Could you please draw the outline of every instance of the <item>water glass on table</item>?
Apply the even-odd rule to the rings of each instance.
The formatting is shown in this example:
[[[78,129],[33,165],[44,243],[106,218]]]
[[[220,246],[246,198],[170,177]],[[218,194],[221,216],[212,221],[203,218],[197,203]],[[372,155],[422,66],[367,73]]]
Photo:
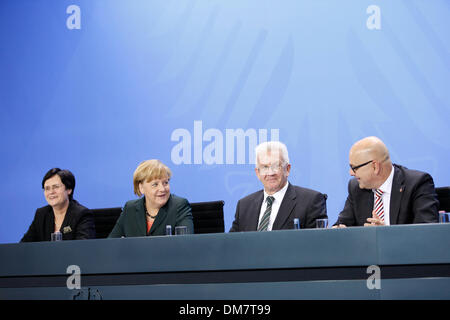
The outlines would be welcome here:
[[[316,228],[327,228],[328,226],[328,219],[316,219]]]
[[[450,223],[450,213],[448,212],[439,212],[439,223]]]
[[[186,235],[187,233],[187,226],[179,226],[175,227],[175,235]]]
[[[51,233],[51,241],[61,241],[62,239],[62,233],[59,231],[55,231],[57,232]]]

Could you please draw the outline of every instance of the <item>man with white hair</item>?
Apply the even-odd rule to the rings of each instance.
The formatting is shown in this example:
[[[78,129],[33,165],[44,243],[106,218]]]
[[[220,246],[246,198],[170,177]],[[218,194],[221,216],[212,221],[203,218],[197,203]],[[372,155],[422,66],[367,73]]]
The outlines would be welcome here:
[[[352,147],[349,154],[350,167],[349,172],[354,178],[349,181],[348,188],[348,196],[344,208],[340,214],[333,228],[351,226],[368,226],[438,222],[438,209],[439,205],[432,177],[427,173],[409,169],[396,164],[392,164],[387,147],[379,138],[371,136],[357,141]]]
[[[263,185],[264,189],[249,195],[238,201],[235,217],[230,232],[249,231],[265,231],[287,229],[294,229],[294,219],[298,217],[300,224],[300,228],[314,228],[316,219],[320,219],[327,218],[326,203],[326,195],[313,190],[292,185],[288,182],[288,178],[291,167],[289,160],[287,148],[283,143],[276,141],[263,142],[255,148],[256,158],[256,166],[255,171],[256,175]]]

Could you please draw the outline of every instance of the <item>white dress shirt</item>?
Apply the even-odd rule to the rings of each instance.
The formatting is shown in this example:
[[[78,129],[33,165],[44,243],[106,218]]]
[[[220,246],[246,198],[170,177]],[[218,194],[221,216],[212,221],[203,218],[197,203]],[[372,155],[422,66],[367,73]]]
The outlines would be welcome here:
[[[390,225],[390,200],[391,196],[392,186],[394,171],[394,167],[391,168],[391,172],[390,174],[386,180],[380,187],[381,191],[383,191],[382,198],[383,205],[384,211],[384,221],[385,225]],[[376,201],[376,194],[375,196],[376,189],[372,189],[372,190],[374,194],[374,205]]]
[[[272,204],[272,208],[268,226],[267,230],[270,231],[272,230],[273,224],[276,218],[282,201],[288,188],[289,182],[287,182],[283,188],[277,192],[270,196],[274,197],[274,200]],[[258,222],[258,226],[260,223],[262,218],[267,207],[267,202],[266,200],[269,195],[267,194],[265,190],[264,191],[264,195],[263,204],[262,204]]]

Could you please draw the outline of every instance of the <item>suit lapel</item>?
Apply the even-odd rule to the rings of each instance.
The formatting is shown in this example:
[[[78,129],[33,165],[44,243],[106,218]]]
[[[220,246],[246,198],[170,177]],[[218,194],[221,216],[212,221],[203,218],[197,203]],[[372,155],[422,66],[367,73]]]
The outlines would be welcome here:
[[[401,171],[394,165],[394,175],[393,179],[392,186],[390,201],[390,224],[397,224],[401,201],[403,195],[405,191],[404,177]]]
[[[250,209],[250,215],[249,215],[251,220],[250,223],[250,230],[252,230],[256,231],[258,228],[259,217],[264,198],[264,191],[260,191],[257,195],[253,201],[253,204]]]
[[[281,229],[284,224],[285,224],[296,204],[296,194],[294,188],[289,184],[284,197],[283,199],[276,218],[273,225],[272,230],[277,230]]]
[[[163,222],[164,221],[166,220],[166,216],[167,216],[170,209],[171,201],[171,197],[172,197],[171,195],[169,199],[167,202],[164,206],[160,208],[156,217],[150,230],[150,233],[152,236],[155,232]]]
[[[63,221],[60,228],[60,231],[63,235],[64,238],[64,228],[71,225],[70,224],[73,214],[73,205],[74,207],[73,201],[75,200],[70,201],[70,202],[67,210]],[[69,231],[65,233],[69,233],[71,231]]]
[[[135,204],[135,213],[136,225],[138,230],[138,234],[143,235],[143,236],[147,234],[146,219],[146,215],[144,205],[145,197],[140,198]]]
[[[59,230],[62,234],[64,240],[64,234],[65,236],[64,229],[65,227],[70,226],[70,224],[72,217],[73,201],[70,201],[70,202],[62,223]],[[47,218],[49,220],[46,224],[46,234],[48,234],[49,235],[49,239],[47,240],[50,240],[50,234],[55,232],[55,218],[53,209],[50,207]]]
[[[55,231],[55,223],[53,210],[51,206],[47,206],[49,207],[49,209],[46,213],[45,222],[45,232],[43,236],[43,238],[50,242],[51,239],[51,233],[54,233]]]
[[[374,207],[374,192],[370,189],[360,189],[362,193],[361,202],[362,203],[361,210],[363,214],[362,219],[363,220],[358,222],[362,225],[367,222],[367,218],[372,218],[372,214]]]

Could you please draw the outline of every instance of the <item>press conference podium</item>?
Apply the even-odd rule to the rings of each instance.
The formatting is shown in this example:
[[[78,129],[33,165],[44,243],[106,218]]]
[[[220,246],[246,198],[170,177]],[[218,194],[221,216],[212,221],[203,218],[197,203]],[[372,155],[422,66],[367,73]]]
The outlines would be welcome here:
[[[7,244],[0,245],[0,299],[145,299],[196,300],[317,299],[450,299],[450,224],[428,224],[365,228],[288,230],[265,232],[228,233],[152,237]],[[73,273],[67,273],[68,267],[74,265],[80,268],[80,288],[68,289]],[[379,288],[373,287],[376,275],[369,266],[379,268],[380,281]]]

